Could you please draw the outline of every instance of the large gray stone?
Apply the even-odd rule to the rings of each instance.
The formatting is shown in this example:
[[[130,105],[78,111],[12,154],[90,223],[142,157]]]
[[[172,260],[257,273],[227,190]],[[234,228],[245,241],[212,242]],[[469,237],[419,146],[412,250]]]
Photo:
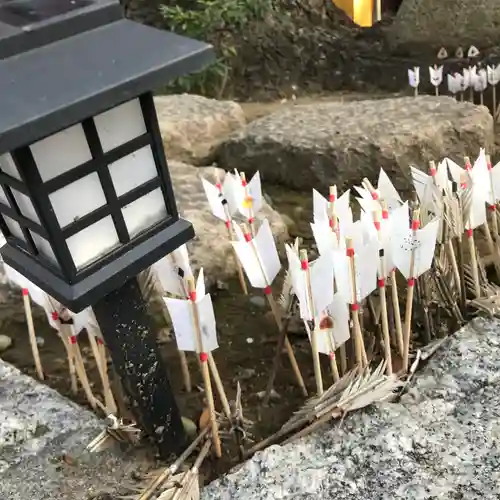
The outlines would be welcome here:
[[[476,320],[455,335],[417,376],[409,392],[402,399],[402,403],[382,404],[370,410],[349,415],[340,427],[326,426],[311,436],[285,446],[274,446],[257,454],[237,471],[212,483],[202,491],[202,500],[315,500],[408,500],[441,499],[494,500],[500,497],[500,320]]]
[[[207,283],[212,284],[217,280],[223,280],[236,275],[237,269],[235,259],[224,222],[217,219],[213,216],[208,205],[201,181],[202,176],[211,182],[215,183],[215,167],[204,167],[198,168],[181,162],[171,161],[169,166],[179,211],[181,215],[193,224],[196,235],[193,241],[188,244],[193,270],[203,266]],[[280,215],[265,202],[263,209],[256,217],[258,221],[265,217],[269,220],[274,235],[280,244],[288,237],[286,225]],[[219,174],[223,179],[224,172],[219,169]]]
[[[388,40],[392,48],[406,53],[411,52],[417,54],[424,48],[440,49],[443,45],[452,55],[457,47],[462,46],[466,52],[471,44],[479,48],[487,48],[500,43],[500,3],[496,0],[448,0],[444,1],[426,0],[404,0],[392,25],[388,31]]]
[[[196,95],[182,94],[155,97],[155,105],[166,154],[168,159],[172,158],[189,162],[196,162],[205,156],[212,146],[235,130],[244,126],[246,122],[245,115],[240,105],[231,101],[221,101]]]
[[[64,398],[53,390],[29,377],[22,374],[15,368],[0,359],[0,500],[86,500],[99,493],[116,493],[121,490],[132,470],[138,467],[130,456],[115,448],[98,453],[87,453],[84,447],[105,428],[103,422],[93,414]]]
[[[328,185],[336,184],[343,189],[360,182],[367,175],[373,182],[378,175],[380,167],[384,168],[399,189],[409,188],[409,165],[413,163],[425,167],[429,160],[448,156],[462,162],[464,155],[476,156],[480,147],[491,148],[493,144],[493,122],[487,108],[467,103],[459,103],[448,97],[423,96],[349,102],[336,102],[300,105],[280,111],[250,123],[244,130],[235,133],[214,150],[213,156],[218,165],[227,170],[237,168],[248,173],[260,170],[263,182],[274,182],[299,189],[327,189]]]

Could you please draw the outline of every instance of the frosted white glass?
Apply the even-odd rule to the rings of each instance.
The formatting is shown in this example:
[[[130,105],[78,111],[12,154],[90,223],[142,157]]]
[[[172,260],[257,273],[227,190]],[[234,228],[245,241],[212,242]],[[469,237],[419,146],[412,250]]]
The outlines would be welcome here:
[[[36,247],[41,254],[58,266],[58,263],[55,255],[51,245],[48,240],[35,233],[30,231],[31,236],[34,242]]]
[[[101,220],[77,233],[66,240],[67,244],[75,265],[78,270],[102,257],[119,245],[119,239],[114,226],[111,215]]]
[[[12,236],[16,237],[22,241],[26,241],[23,233],[21,227],[18,222],[14,220],[9,217],[4,215],[4,219],[7,226]]]
[[[8,152],[4,154],[0,155],[0,167],[3,172],[21,181],[21,178],[17,168],[11,156]]]
[[[110,164],[109,167],[110,173],[117,195],[120,196],[141,185],[157,176],[157,171],[152,151],[150,146],[146,146]]]
[[[130,237],[132,238],[141,232],[153,226],[167,217],[167,213],[161,188],[159,188],[125,206],[122,210],[124,218]]]
[[[64,227],[80,218],[105,205],[106,205],[106,199],[97,173],[92,173],[60,189],[49,195],[49,199],[51,203],[60,226]]]
[[[9,207],[10,207],[10,204],[7,198],[3,187],[0,187],[0,202]]]
[[[22,215],[34,222],[40,223],[39,219],[32,202],[30,198],[22,193],[14,189],[11,189],[13,195],[21,212]]]
[[[103,151],[107,152],[147,132],[140,104],[139,99],[134,99],[94,117],[94,120]]]
[[[62,174],[92,159],[91,152],[84,133],[83,127],[78,124],[57,133],[39,141],[31,145],[30,148],[42,179],[45,182]]]

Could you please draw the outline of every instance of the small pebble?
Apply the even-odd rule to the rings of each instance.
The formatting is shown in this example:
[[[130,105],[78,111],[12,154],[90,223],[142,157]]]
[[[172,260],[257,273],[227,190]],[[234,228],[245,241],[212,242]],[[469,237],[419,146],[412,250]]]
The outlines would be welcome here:
[[[43,337],[38,337],[37,335],[36,339],[36,343],[39,348],[43,347],[45,343],[45,341]]]
[[[247,344],[251,344],[254,343],[254,339],[252,338],[247,338],[246,340]]]
[[[258,307],[265,307],[266,305],[266,300],[264,297],[260,296],[251,296],[249,300],[251,304],[252,304]]]
[[[0,352],[3,352],[10,348],[12,344],[12,339],[9,337],[5,335],[0,335]]]

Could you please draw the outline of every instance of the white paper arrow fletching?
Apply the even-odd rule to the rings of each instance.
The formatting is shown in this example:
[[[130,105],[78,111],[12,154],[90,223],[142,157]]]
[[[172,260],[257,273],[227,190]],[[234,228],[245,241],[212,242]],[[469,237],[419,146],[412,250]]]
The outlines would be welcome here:
[[[281,267],[281,265],[275,243],[268,220],[265,218],[256,236],[251,242],[241,241],[231,242],[234,248],[249,280],[252,286],[256,288],[265,288],[273,282]]]
[[[430,80],[432,85],[436,87],[437,87],[442,83],[443,77],[443,66],[437,66],[435,67],[429,67]]]
[[[419,86],[420,80],[420,68],[418,67],[414,67],[413,69],[409,69],[408,72],[408,76],[409,84],[412,88],[416,88]]]
[[[220,194],[219,190],[212,184],[205,179],[201,178],[202,183],[206,196],[210,209],[213,215],[219,219],[225,221],[227,219],[223,204],[224,196]]]
[[[197,352],[196,332],[194,325],[193,307],[191,302],[187,300],[168,298],[163,298],[168,309],[172,322],[177,343],[178,349],[182,351],[190,351]],[[210,352],[216,349],[218,346],[215,317],[210,293],[201,297],[196,299],[196,303],[201,333],[202,343],[204,352]]]

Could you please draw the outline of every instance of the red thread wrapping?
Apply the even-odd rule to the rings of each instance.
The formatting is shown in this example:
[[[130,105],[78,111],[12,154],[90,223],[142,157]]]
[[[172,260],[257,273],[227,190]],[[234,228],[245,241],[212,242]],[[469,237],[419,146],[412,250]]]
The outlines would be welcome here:
[[[385,285],[385,280],[383,279],[378,279],[377,282],[377,284],[379,288],[383,288]]]
[[[414,278],[410,278],[409,280],[408,278],[408,285],[409,287],[413,287],[415,284],[415,280]]]
[[[222,191],[222,187],[221,183],[216,183],[216,188],[220,191]]]
[[[189,299],[193,302],[197,301],[196,300],[196,291],[191,291],[193,292],[189,292]]]
[[[332,218],[330,218],[329,221],[329,227],[332,228],[333,228],[334,224],[334,222]]]
[[[248,186],[247,185],[247,184],[246,180],[244,180],[242,179],[241,185],[244,187]]]
[[[467,229],[467,236],[470,238],[474,237],[473,236],[473,230],[471,229]]]
[[[77,344],[77,340],[76,336],[71,336],[70,339],[70,343],[74,345]]]
[[[379,196],[378,197],[378,193],[376,193],[375,191],[371,193],[372,198],[373,200],[377,200]]]
[[[334,201],[335,203],[335,196],[334,194],[330,194],[329,197],[329,201],[333,203]]]
[[[467,184],[466,182],[462,182],[460,185],[461,189],[465,189],[467,188]]]
[[[358,311],[359,309],[359,304],[357,303],[353,303],[355,304],[351,304],[351,311]]]
[[[231,224],[231,221],[230,220],[226,220],[225,223],[226,227],[229,228],[230,228]]]
[[[308,268],[308,261],[306,260],[301,260],[301,269],[303,270],[307,270]]]
[[[492,212],[496,211],[496,206],[494,205],[489,205],[488,208],[488,210]]]
[[[466,163],[465,165],[465,169],[467,170],[471,170],[472,168],[472,167],[471,163]]]
[[[376,230],[379,231],[381,227],[381,225],[379,221],[374,221],[374,225]]]
[[[246,242],[250,242],[252,238],[250,233],[245,233],[244,236],[244,238]]]
[[[382,213],[382,218],[386,220],[389,218],[389,212],[387,210],[383,210]]]
[[[52,311],[51,316],[54,321],[57,321],[59,318],[59,316],[57,312],[53,312]]]
[[[264,294],[266,295],[270,295],[272,291],[271,292],[271,288],[270,286],[266,286],[264,289]]]
[[[420,221],[416,220],[414,221],[412,221],[412,230],[414,231],[418,230],[420,225]]]
[[[430,168],[430,175],[433,177],[435,177],[436,173],[436,168]]]
[[[205,352],[201,352],[199,356],[200,362],[202,362],[202,363],[207,361],[208,359],[208,354]]]
[[[249,224],[253,224],[255,220],[253,217],[250,217],[248,220]]]
[[[489,161],[487,164],[487,168],[488,170],[492,170],[492,165]]]
[[[335,360],[335,354],[336,353],[332,352],[329,354],[330,360],[334,361],[332,360]]]
[[[354,253],[354,248],[348,248],[347,247],[346,252],[347,257],[354,257],[355,251]]]
[[[29,295],[29,290],[27,288],[23,288],[22,291],[22,295],[25,296]]]
[[[99,345],[103,345],[103,343],[102,339],[98,338],[97,339],[97,344]]]

